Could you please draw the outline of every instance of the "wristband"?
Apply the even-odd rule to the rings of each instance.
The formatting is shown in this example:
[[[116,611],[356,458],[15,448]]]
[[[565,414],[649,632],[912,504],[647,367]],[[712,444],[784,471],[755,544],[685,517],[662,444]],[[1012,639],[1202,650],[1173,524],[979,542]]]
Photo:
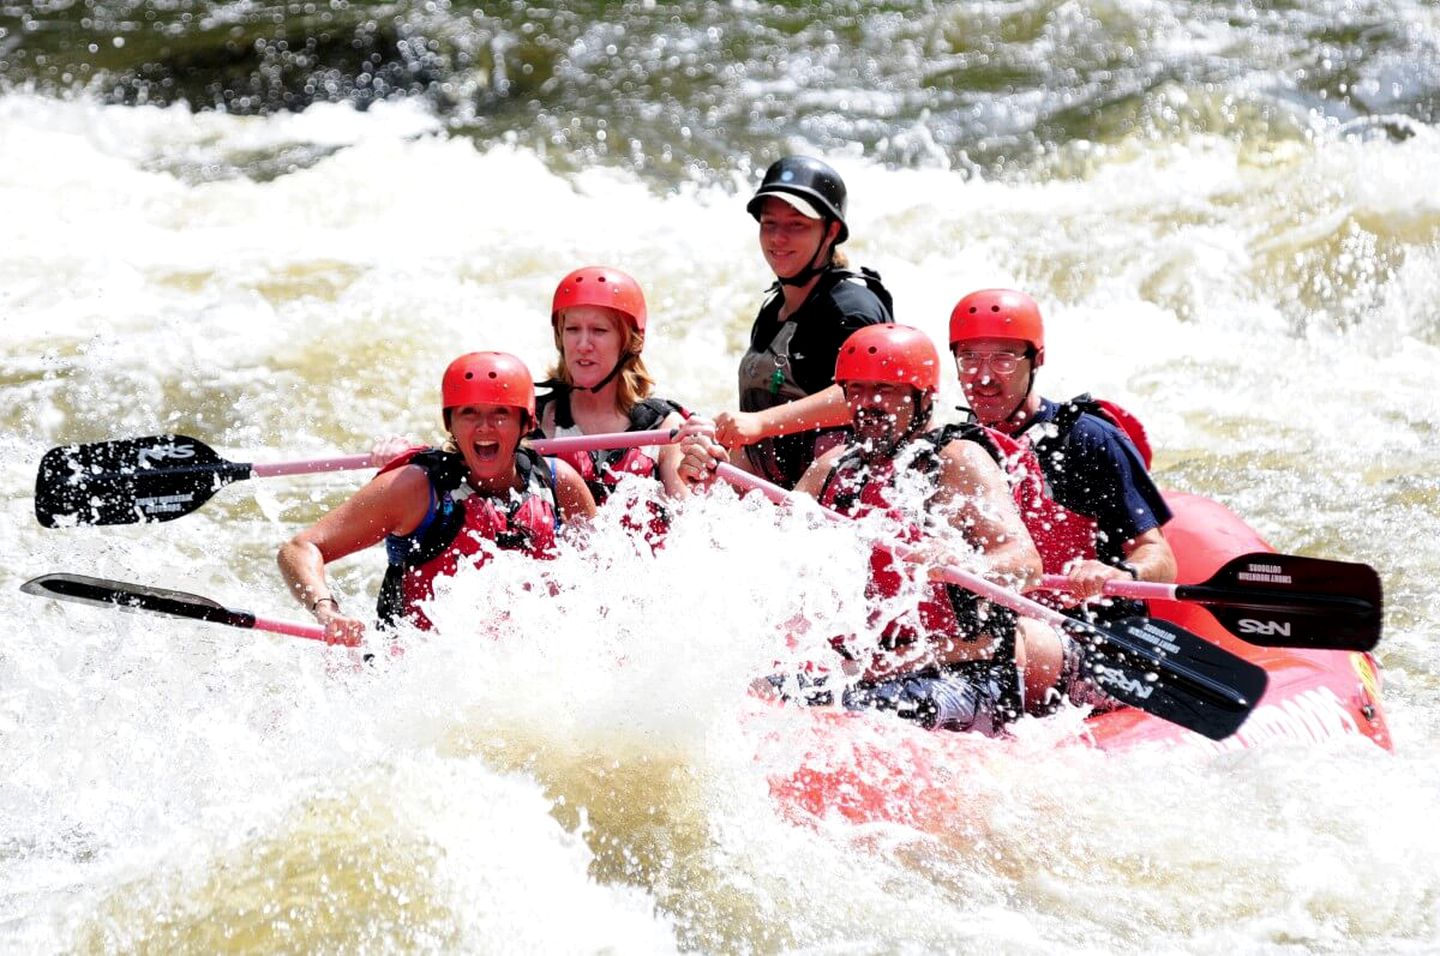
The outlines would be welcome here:
[[[329,602],[334,605],[338,612],[339,606],[338,601],[332,596],[324,596],[313,601],[310,606],[311,613],[314,613],[320,603]]]
[[[1124,561],[1119,561],[1115,566],[1121,570],[1129,573],[1133,580],[1138,581],[1140,580],[1138,569],[1134,565]]]

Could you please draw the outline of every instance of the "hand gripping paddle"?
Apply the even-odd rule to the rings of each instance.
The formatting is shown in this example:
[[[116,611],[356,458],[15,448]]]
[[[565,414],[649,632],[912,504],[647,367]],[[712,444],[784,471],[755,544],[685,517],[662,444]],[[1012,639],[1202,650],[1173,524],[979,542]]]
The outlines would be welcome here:
[[[1169,584],[1115,580],[1105,582],[1104,594],[1135,599],[1193,602],[1202,604],[1232,635],[1257,646],[1363,651],[1374,649],[1382,634],[1383,587],[1376,571],[1368,565],[1268,552],[1255,552],[1231,559],[1205,582],[1197,584]],[[1042,584],[1063,591],[1069,582],[1062,576],[1046,575]]]

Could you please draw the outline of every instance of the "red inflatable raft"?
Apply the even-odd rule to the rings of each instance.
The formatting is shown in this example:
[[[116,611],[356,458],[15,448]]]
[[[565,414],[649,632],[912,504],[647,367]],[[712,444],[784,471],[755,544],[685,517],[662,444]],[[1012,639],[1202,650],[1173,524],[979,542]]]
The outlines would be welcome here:
[[[970,734],[932,733],[884,716],[829,710],[800,711],[772,717],[784,723],[761,754],[769,767],[772,791],[785,807],[821,816],[837,814],[858,822],[893,821],[925,826],[928,819],[940,824],[955,812],[953,782],[974,771],[976,763],[1009,756],[1007,743]],[[1080,741],[1106,750],[1149,745],[1217,753],[1279,741],[1319,742],[1345,736],[1367,737],[1386,750],[1392,744],[1380,701],[1380,677],[1374,658],[1365,652],[1259,647],[1234,637],[1199,603],[1153,600],[1150,612],[1261,666],[1268,674],[1267,690],[1237,732],[1222,740],[1214,741],[1133,707],[1086,718]],[[1194,494],[1166,493],[1175,516],[1164,531],[1178,559],[1178,584],[1202,583],[1227,562],[1242,555],[1275,550],[1224,506]]]

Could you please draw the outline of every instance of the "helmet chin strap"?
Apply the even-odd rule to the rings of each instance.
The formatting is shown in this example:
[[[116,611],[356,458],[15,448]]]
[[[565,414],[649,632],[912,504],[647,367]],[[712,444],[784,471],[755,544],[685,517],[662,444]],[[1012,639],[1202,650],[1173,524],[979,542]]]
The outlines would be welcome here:
[[[899,444],[904,444],[920,434],[930,419],[933,407],[933,396],[929,393],[916,389],[916,399],[914,403],[915,412],[912,421],[905,431]]]
[[[819,258],[827,243],[827,236],[831,220],[827,219],[825,223],[825,228],[820,241],[806,266],[793,275],[788,277],[777,276],[777,280],[781,285],[795,287],[803,286],[825,271],[829,265],[829,256],[825,257],[825,263],[816,267],[815,261]]]
[[[622,355],[609,373],[599,382],[595,385],[580,390],[589,391],[593,393],[597,393],[617,377],[617,376],[628,363],[633,353],[627,353]]]
[[[583,387],[554,378],[535,383],[537,388],[549,388],[557,392],[588,391],[592,393],[597,393],[617,377],[636,353],[627,353],[622,355],[610,372],[599,382],[593,386]]]

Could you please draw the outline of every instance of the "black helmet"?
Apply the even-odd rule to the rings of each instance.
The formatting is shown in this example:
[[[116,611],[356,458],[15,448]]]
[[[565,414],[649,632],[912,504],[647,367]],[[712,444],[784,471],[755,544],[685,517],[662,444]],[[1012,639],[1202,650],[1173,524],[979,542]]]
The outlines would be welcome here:
[[[848,238],[848,227],[845,221],[847,194],[844,182],[832,167],[817,159],[803,156],[788,156],[773,163],[766,172],[759,188],[747,205],[747,211],[758,221],[763,200],[770,195],[784,198],[802,212],[815,218],[828,218],[839,222],[840,228],[836,241],[837,245]],[[796,205],[794,199],[800,200],[805,206]]]

